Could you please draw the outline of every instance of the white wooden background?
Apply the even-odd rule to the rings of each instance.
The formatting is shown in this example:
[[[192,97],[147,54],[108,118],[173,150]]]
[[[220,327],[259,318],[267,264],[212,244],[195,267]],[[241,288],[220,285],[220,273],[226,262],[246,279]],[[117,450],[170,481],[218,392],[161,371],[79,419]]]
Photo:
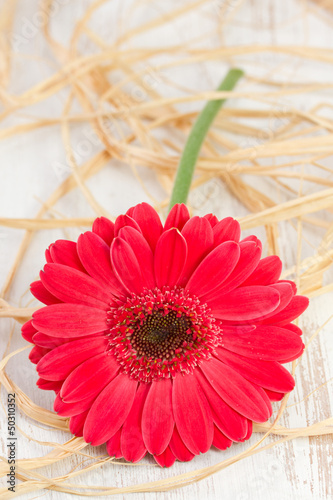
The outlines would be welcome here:
[[[333,498],[332,475],[332,441],[329,437],[296,440],[249,458],[197,484],[167,493],[135,494],[135,500],[192,500],[206,499],[243,500],[320,499]],[[184,43],[196,35],[205,34],[208,44],[217,43],[216,35],[209,39],[210,27],[222,4],[235,10],[235,19],[222,35],[225,44],[307,45],[333,49],[333,16],[321,10],[312,2],[292,0],[217,0],[206,4],[203,14],[192,14],[162,31],[155,31],[139,40],[149,46],[157,46],[170,36],[177,43]],[[67,174],[53,166],[58,162],[65,162],[59,130],[47,128],[31,134],[17,136],[0,143],[1,172],[0,195],[0,215],[8,217],[35,217],[40,205]],[[301,427],[332,416],[333,401],[331,381],[303,403],[302,398],[333,377],[332,355],[333,351],[332,324],[329,322],[303,358],[297,371],[296,387],[280,424],[292,427]],[[235,445],[225,452],[212,450],[188,463],[177,463],[169,470],[154,467],[152,460],[146,459],[141,466],[107,465],[76,480],[87,484],[113,486],[123,486],[167,477],[217,463],[244,450],[258,439],[258,433],[247,443]],[[318,82],[332,80],[333,67],[265,53],[237,59],[250,76],[275,76],[277,80]],[[113,215],[121,214],[131,205],[148,199],[128,168],[113,165],[88,181],[88,186],[103,206]],[[16,50],[11,87],[12,92],[21,92],[56,70],[57,66],[38,29]],[[35,279],[44,260],[43,253],[48,244],[60,237],[78,238],[79,230],[58,231],[52,230],[37,233],[19,271],[10,296],[11,303],[18,306],[29,303],[28,284]],[[111,0],[103,9],[103,18],[94,17],[94,27],[100,25],[98,33],[108,41],[119,34],[127,25],[180,5],[177,1],[136,2],[140,7],[133,11],[131,19],[123,16],[129,1]],[[203,90],[214,89],[227,68],[225,62],[202,65],[200,70],[185,66],[165,73],[181,86]],[[38,376],[25,351],[8,364],[8,372],[18,385],[38,404],[51,410],[53,396],[34,387]],[[202,190],[192,199],[199,215],[214,210],[219,216],[247,214],[245,208],[233,199],[221,183],[215,183],[210,198]],[[65,44],[73,24],[91,2],[87,0],[60,2],[63,6],[52,22],[54,35]],[[333,297],[328,295],[313,300],[302,321],[306,341],[331,314]],[[1,228],[0,283],[4,280],[16,254],[23,232]],[[69,217],[94,215],[77,189],[57,204],[57,211]],[[68,434],[37,427],[22,414],[18,414],[18,424],[26,434],[42,441],[66,442]],[[281,253],[286,267],[295,263],[294,235],[288,224],[281,224]],[[21,34],[33,20],[38,8],[38,1],[18,2],[19,13],[14,32]],[[18,436],[18,458],[29,458],[45,455],[50,449]],[[60,113],[64,104],[65,94],[32,109],[36,116],[52,116]],[[305,110],[322,100],[333,102],[332,91],[300,98],[296,103]],[[79,461],[75,459],[58,463],[51,470],[53,478],[71,470]],[[3,319],[0,326],[0,345],[3,353],[13,322]],[[160,200],[164,195],[151,173],[144,172],[146,183]],[[24,498],[40,498],[57,500],[67,495],[51,491],[32,493]],[[303,257],[312,253],[311,243],[318,244],[318,235],[307,232],[309,243],[304,242]],[[74,131],[73,147],[84,137],[85,128],[77,126]],[[24,345],[16,324],[12,350]],[[281,105],[295,104],[295,97],[281,99]],[[159,92],[168,96],[169,88],[161,84]],[[1,426],[5,424],[5,414],[0,408]],[[19,123],[23,116],[5,124]],[[259,105],[242,100],[241,105]],[[259,229],[254,234],[264,236]],[[104,448],[100,446],[99,453],[105,453]],[[2,401],[7,397],[2,390]],[[2,448],[5,437],[2,430]],[[40,470],[45,475],[50,471]]]

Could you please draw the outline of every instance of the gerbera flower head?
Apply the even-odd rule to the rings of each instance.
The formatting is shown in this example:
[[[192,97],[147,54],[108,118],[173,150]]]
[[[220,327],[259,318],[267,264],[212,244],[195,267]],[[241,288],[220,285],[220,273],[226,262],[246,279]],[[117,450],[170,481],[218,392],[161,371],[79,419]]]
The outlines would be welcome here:
[[[308,298],[297,296],[294,282],[279,279],[282,266],[278,256],[261,257],[261,243],[254,235],[241,240],[239,223],[230,217],[218,221],[212,214],[191,218],[185,205],[174,205],[163,227],[157,212],[149,205],[143,202],[117,218],[114,223],[103,217],[96,219],[91,230],[82,234],[76,242],[58,240],[46,250],[46,263],[38,281],[31,284],[32,294],[44,304],[22,328],[23,337],[35,345],[30,354],[31,361],[37,364],[38,387],[56,392],[54,408],[57,413],[70,419],[70,431],[93,445],[106,444],[109,455],[135,462],[150,453],[161,466],[171,466],[175,460],[186,461],[214,446],[220,449],[228,448],[233,441],[244,441],[252,435],[252,422],[265,422],[272,414],[271,401],[279,400],[294,388],[294,379],[282,364],[298,358],[303,350],[300,329],[292,323],[308,306]]]

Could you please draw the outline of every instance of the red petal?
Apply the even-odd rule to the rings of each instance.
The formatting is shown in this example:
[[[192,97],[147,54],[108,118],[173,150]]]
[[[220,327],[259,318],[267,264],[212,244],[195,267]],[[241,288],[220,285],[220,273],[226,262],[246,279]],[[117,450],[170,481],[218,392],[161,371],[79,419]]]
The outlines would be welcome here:
[[[264,391],[257,388],[236,371],[218,360],[214,358],[201,364],[201,369],[204,373],[208,381],[224,401],[237,412],[246,417],[257,422],[263,422],[267,420],[271,414],[268,410],[265,400],[263,396]]]
[[[253,320],[275,310],[279,304],[280,298],[278,291],[270,287],[258,286],[250,286],[248,287],[242,287],[232,291],[229,294],[218,297],[214,300],[207,301],[212,313],[215,317],[223,320],[236,321],[240,321]]]
[[[146,276],[144,270],[141,266],[135,253],[129,244],[119,237],[116,237],[113,242],[111,248],[111,259],[115,273],[118,278],[128,291],[140,294],[143,290],[143,288],[149,286],[149,277]]]
[[[269,390],[270,389],[264,389],[265,392],[271,401],[278,401],[282,400],[285,394],[286,393],[281,393]]]
[[[291,301],[294,295],[293,289],[289,283],[277,283],[269,286],[269,288],[273,288],[273,289],[277,290],[280,296],[280,302],[278,306],[275,310],[263,315],[260,319],[260,324],[270,324],[275,322],[270,319],[274,316],[274,317],[281,311],[286,308],[286,307]]]
[[[215,225],[213,229],[214,235],[214,246],[217,246],[226,241],[232,241],[239,242],[241,231],[239,223],[231,217],[228,217],[223,219]]]
[[[66,417],[72,417],[81,414],[90,408],[92,403],[92,400],[88,398],[75,403],[65,403],[61,398],[59,392],[55,399],[54,404],[54,411],[60,415]]]
[[[188,450],[188,449],[181,438],[176,426],[174,426],[174,430],[169,444],[170,449],[176,458],[180,461],[184,462],[189,461],[193,459],[195,455]]]
[[[86,274],[71,268],[58,264],[46,264],[40,275],[43,284],[51,293],[64,302],[80,304],[101,309],[106,310],[113,300],[111,292],[106,290],[105,286],[103,286]]]
[[[233,333],[231,328],[223,332],[223,347],[234,352],[251,358],[255,358],[270,361],[277,361],[285,359],[298,353],[302,348],[302,342],[299,336],[283,328],[272,326],[258,326],[254,331],[241,333],[236,330]]]
[[[39,309],[33,313],[33,326],[39,331],[48,335],[59,337],[75,337],[97,333],[107,330],[106,315],[102,310],[77,304],[56,304]]]
[[[82,437],[83,435],[83,429],[86,418],[89,411],[89,409],[77,415],[70,417],[69,428],[71,432],[71,433],[78,437]]]
[[[107,343],[102,337],[97,339],[93,339],[89,342],[82,340],[74,341],[58,347],[49,352],[38,362],[37,369],[39,376],[48,380],[63,380],[79,365],[93,356],[101,353],[106,350]]]
[[[217,320],[216,319],[216,324],[223,330],[222,334],[227,333],[225,334],[231,335],[246,334],[244,333],[248,334],[256,329],[256,325],[248,323],[244,324],[236,325],[228,323],[224,323],[223,321]]]
[[[200,386],[197,382],[194,376],[178,374],[173,381],[173,389],[172,400],[175,422],[182,440],[190,451],[195,455],[206,452],[211,447],[213,436],[213,423],[212,416],[208,402]]]
[[[282,269],[282,264],[281,259],[277,256],[274,255],[261,259],[257,267],[254,271],[245,281],[242,285],[268,285],[274,283],[279,279]]]
[[[239,242],[242,244],[248,242],[253,242],[257,243],[259,242],[258,238],[254,235],[249,235],[251,236],[248,236],[244,238]]]
[[[208,220],[212,227],[214,227],[219,221],[217,217],[211,213],[210,214],[206,214],[204,217]]]
[[[267,407],[269,414],[272,415],[272,407],[271,402],[267,394],[263,388],[255,384],[252,385],[260,392]],[[248,424],[250,421],[251,420],[248,420]],[[248,431],[249,433],[249,430]]]
[[[51,244],[48,249],[45,250],[45,258],[47,263],[53,263],[53,260],[51,256],[50,249],[52,246]]]
[[[59,346],[73,341],[85,339],[87,341],[91,341],[90,335],[82,335],[78,337],[58,337],[50,336],[40,332],[37,332],[33,337],[33,343],[42,347],[46,347],[47,348],[52,349]],[[98,337],[102,337],[106,334],[103,332],[94,334],[94,339]]]
[[[213,443],[212,441],[213,446],[214,446],[220,450],[224,450],[230,447],[232,443],[232,440],[228,439],[214,424],[214,430]]]
[[[96,399],[93,404],[88,414],[84,428],[84,438],[86,442],[96,446],[105,442],[118,431],[126,419],[129,413],[133,403],[138,383],[133,379],[122,373],[110,382]]]
[[[253,422],[251,420],[247,420],[248,426],[248,430],[246,435],[242,441],[246,441],[247,440],[251,437],[253,430]]]
[[[122,429],[119,429],[107,442],[107,451],[110,456],[115,458],[118,459],[122,457],[121,446],[120,448],[121,433]]]
[[[42,378],[39,378],[37,381],[36,385],[41,389],[44,390],[53,390],[59,392],[61,388],[63,382],[61,381],[54,381],[46,380]]]
[[[288,283],[292,288],[294,296],[295,294],[296,296],[297,291],[297,287],[295,283],[296,282],[294,282],[290,280],[279,280],[274,284],[277,285],[283,283]]]
[[[138,231],[141,232],[141,230],[138,224],[133,218],[128,215],[121,215],[119,216],[118,216],[115,222],[114,233],[115,236],[118,236],[118,234],[121,228],[124,227],[128,226],[132,227]]]
[[[52,349],[59,346],[64,344],[70,341],[70,339],[66,338],[52,337],[44,334],[40,332],[37,332],[33,337],[33,343],[40,346],[45,348]]]
[[[309,299],[304,296],[294,296],[290,302],[283,310],[272,316],[266,321],[272,324],[273,323],[276,325],[283,326],[288,323],[289,323],[301,315],[307,308],[309,304]]]
[[[177,229],[173,228],[162,234],[157,243],[155,254],[154,266],[156,282],[158,287],[161,287],[168,284],[171,287],[177,284],[185,264],[187,255],[187,246],[186,241]]]
[[[147,241],[154,252],[158,240],[162,232],[163,227],[160,218],[155,209],[148,204],[144,202],[135,206],[132,215],[133,219],[137,222],[141,230],[144,237]]]
[[[176,459],[169,446],[168,446],[165,451],[161,454],[159,456],[155,455],[154,456],[155,461],[162,467],[169,467],[173,465]]]
[[[147,241],[142,234],[128,226],[123,228],[119,232],[119,237],[128,243],[132,249],[140,265],[144,272],[145,281],[147,288],[153,288],[157,285],[155,284],[154,269],[154,260],[153,253]]]
[[[33,294],[35,298],[41,302],[47,305],[49,305],[62,302],[58,299],[48,291],[40,280],[39,280],[32,283],[31,282],[30,289],[31,293]]]
[[[64,401],[68,403],[75,402],[88,397],[96,397],[101,391],[116,375],[119,370],[120,366],[112,355],[108,355],[107,351],[95,356],[93,352],[92,357],[86,360],[70,373],[63,384],[60,395]]]
[[[65,240],[58,240],[50,246],[50,253],[53,263],[65,265],[82,272],[86,272],[85,271],[78,256],[76,243],[71,241]]]
[[[109,290],[113,295],[118,296],[123,295],[124,290],[121,284],[115,276],[111,267],[110,252],[110,248],[104,241],[104,240],[94,233],[89,231],[79,236],[78,243],[77,242],[78,253],[85,268],[89,275]]]
[[[211,410],[214,422],[227,437],[234,441],[242,441],[247,433],[247,419],[229,406],[213,388],[201,371],[197,369],[195,375],[203,390],[210,405]]]
[[[283,327],[285,329],[287,329],[291,331],[296,334],[301,336],[303,333],[301,329],[297,326],[294,324],[290,323],[288,324],[284,324]]]
[[[271,361],[262,361],[254,359],[249,359],[243,356],[233,353],[222,348],[217,348],[217,353],[219,360],[235,370],[246,379],[260,386],[274,391],[287,393],[293,389],[295,384],[293,377],[286,369],[277,362]]]
[[[96,219],[95,220],[92,227],[92,231],[104,240],[106,244],[110,246],[114,237],[114,223],[108,219],[104,217],[100,217]]]
[[[32,320],[29,320],[22,326],[21,331],[22,337],[27,341],[31,343],[33,343],[33,337],[36,333],[37,331],[33,325],[32,324]]]
[[[29,356],[29,360],[34,364],[38,364],[39,362],[50,350],[47,348],[42,347],[38,346],[34,346],[31,350]]]
[[[126,211],[126,215],[130,216],[131,217],[132,217],[135,207],[134,205],[133,207],[131,207]]]
[[[172,228],[177,228],[181,232],[186,222],[190,219],[190,215],[186,205],[182,204],[175,204],[170,211],[165,222],[164,227],[164,232]]]
[[[189,290],[193,294],[200,298],[211,292],[219,287],[221,283],[226,280],[235,267],[239,258],[240,253],[238,244],[232,241],[229,241],[221,244],[209,253],[205,259],[200,264],[194,272],[186,286],[186,290]]]
[[[259,240],[256,242],[243,242],[239,243],[240,255],[238,262],[231,274],[219,288],[205,297],[205,300],[216,300],[234,289],[244,282],[257,266],[261,255],[261,244]]]
[[[303,343],[302,346],[300,350],[296,353],[293,355],[289,357],[284,358],[279,360],[280,363],[285,364],[283,363],[288,363],[297,359],[303,354],[305,347]]]
[[[145,445],[149,452],[154,455],[159,455],[164,452],[170,441],[174,426],[174,421],[172,409],[172,384],[171,379],[162,379],[151,383],[144,407],[142,417],[142,432]]]
[[[140,384],[136,393],[132,408],[122,428],[121,439],[121,448],[123,456],[127,461],[136,462],[142,459],[146,455],[147,450],[143,440],[141,426],[142,414],[144,405],[150,386],[150,385],[146,383]]]
[[[179,284],[184,285],[187,283],[192,274],[203,259],[208,253],[212,249],[214,241],[212,228],[209,222],[204,218],[195,216],[186,223],[182,231],[182,235],[186,240],[188,252],[186,262]]]

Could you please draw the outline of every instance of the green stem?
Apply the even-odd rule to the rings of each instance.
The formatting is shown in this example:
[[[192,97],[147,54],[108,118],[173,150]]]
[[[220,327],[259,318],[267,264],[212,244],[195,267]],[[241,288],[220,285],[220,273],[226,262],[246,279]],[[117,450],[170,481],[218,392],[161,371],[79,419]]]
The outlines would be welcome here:
[[[178,168],[175,180],[172,194],[169,206],[169,211],[176,203],[186,203],[196,164],[200,151],[206,135],[212,123],[221,107],[227,99],[218,99],[220,100],[209,101],[199,115],[191,131],[186,143]],[[226,76],[218,88],[217,91],[232,91],[238,81],[243,75],[243,71],[239,69],[231,69]]]

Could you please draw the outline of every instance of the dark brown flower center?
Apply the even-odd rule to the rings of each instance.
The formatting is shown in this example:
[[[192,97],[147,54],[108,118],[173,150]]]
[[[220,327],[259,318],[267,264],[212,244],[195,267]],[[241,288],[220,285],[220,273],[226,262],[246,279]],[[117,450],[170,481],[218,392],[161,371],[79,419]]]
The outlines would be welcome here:
[[[108,312],[108,329],[109,353],[115,356],[122,370],[131,377],[144,382],[151,382],[159,378],[174,378],[178,373],[189,374],[204,360],[210,358],[215,348],[221,341],[221,330],[215,323],[215,319],[209,312],[207,305],[200,303],[199,299],[180,288],[163,287],[162,289],[146,290],[140,295],[133,294],[117,307],[112,306]]]
[[[147,316],[143,324],[138,323],[134,326],[130,341],[132,346],[136,351],[138,356],[144,356],[153,357],[156,359],[167,359],[175,355],[175,351],[181,350],[184,340],[188,342],[192,340],[191,330],[189,330],[191,323],[189,319],[184,315],[179,316],[175,311],[170,311],[166,314],[160,311],[154,311],[151,315]]]

